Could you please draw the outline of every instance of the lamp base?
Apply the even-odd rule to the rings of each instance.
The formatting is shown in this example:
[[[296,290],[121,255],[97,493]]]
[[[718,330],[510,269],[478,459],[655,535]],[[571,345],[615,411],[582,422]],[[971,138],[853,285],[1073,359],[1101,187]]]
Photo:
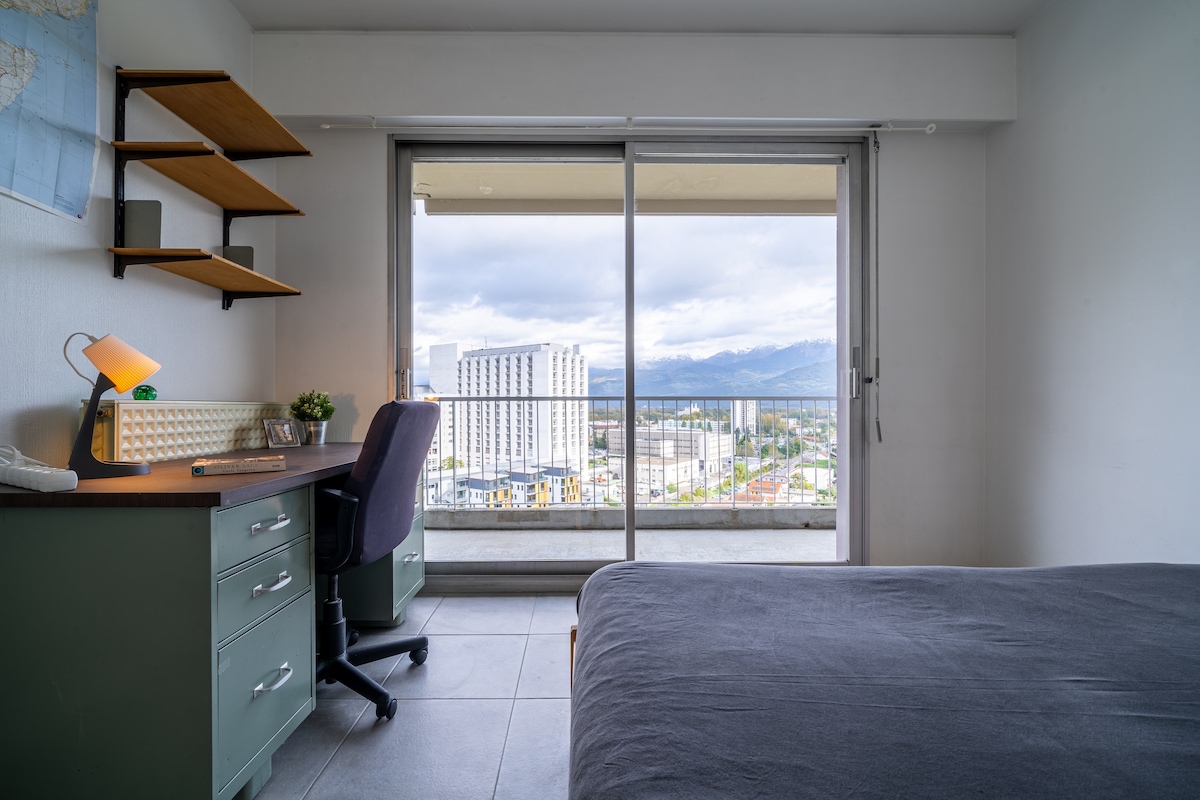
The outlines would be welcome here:
[[[77,474],[79,480],[130,476],[148,474],[150,470],[150,465],[142,463],[114,462],[101,461],[94,458],[84,460],[79,464],[73,459],[67,467]]]

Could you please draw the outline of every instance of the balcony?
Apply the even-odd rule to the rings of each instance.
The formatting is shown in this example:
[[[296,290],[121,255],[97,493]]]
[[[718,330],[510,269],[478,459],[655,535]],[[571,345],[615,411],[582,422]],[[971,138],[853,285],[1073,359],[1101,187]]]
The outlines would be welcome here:
[[[425,506],[427,561],[434,562],[612,561],[626,558],[625,505],[627,497],[635,504],[636,552],[639,559],[810,562],[834,561],[836,554],[837,448],[836,397],[637,397],[632,421],[627,420],[622,397],[439,397],[442,417],[428,460]],[[507,479],[520,488],[498,502],[496,494],[479,489]]]

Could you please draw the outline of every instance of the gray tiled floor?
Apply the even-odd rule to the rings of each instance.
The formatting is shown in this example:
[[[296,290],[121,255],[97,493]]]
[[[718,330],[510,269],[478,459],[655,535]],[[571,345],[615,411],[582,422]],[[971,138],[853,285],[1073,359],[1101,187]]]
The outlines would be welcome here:
[[[558,799],[567,795],[569,706],[569,628],[575,621],[574,595],[529,595],[483,597],[417,597],[410,605],[405,623],[391,630],[363,630],[363,643],[375,638],[424,634],[430,638],[429,659],[419,668],[403,656],[363,666],[367,673],[380,680],[399,701],[398,713],[391,722],[377,722],[373,706],[339,685],[318,684],[316,709],[274,756],[272,777],[258,796],[261,800],[322,800],[326,798],[452,800]]]

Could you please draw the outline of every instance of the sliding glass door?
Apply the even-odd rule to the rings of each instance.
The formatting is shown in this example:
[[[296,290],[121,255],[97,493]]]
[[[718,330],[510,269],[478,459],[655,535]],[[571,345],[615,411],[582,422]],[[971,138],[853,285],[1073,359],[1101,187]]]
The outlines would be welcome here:
[[[426,495],[427,563],[473,565],[473,571],[547,572],[557,564],[576,571],[621,558],[802,563],[862,563],[862,414],[851,369],[864,344],[861,144],[792,142],[454,143],[397,139],[397,394],[441,403],[442,423],[429,457]]]
[[[436,400],[442,407],[442,423],[430,454],[426,482],[427,561],[483,562],[610,561],[625,557],[620,485],[613,485],[596,448],[606,423],[623,425],[619,386],[607,397],[592,391],[621,370],[625,356],[623,225],[623,147],[617,146],[415,146],[411,152],[411,243],[412,397]],[[574,519],[585,508],[597,522],[581,528]]]
[[[837,363],[839,332],[837,176],[844,155],[783,146],[638,144],[634,161],[634,316],[635,368],[632,435],[625,457],[629,474],[637,474],[636,559],[780,562],[830,562],[838,560],[836,509],[839,493]]]

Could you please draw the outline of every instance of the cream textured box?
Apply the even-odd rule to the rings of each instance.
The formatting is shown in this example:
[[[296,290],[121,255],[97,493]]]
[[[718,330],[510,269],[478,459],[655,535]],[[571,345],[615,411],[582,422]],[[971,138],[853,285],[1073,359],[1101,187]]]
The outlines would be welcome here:
[[[268,446],[262,420],[289,417],[288,405],[281,403],[170,401],[140,401],[116,399],[101,402],[92,447],[94,454],[103,460],[146,463],[181,458],[219,454],[239,450],[264,448]]]

